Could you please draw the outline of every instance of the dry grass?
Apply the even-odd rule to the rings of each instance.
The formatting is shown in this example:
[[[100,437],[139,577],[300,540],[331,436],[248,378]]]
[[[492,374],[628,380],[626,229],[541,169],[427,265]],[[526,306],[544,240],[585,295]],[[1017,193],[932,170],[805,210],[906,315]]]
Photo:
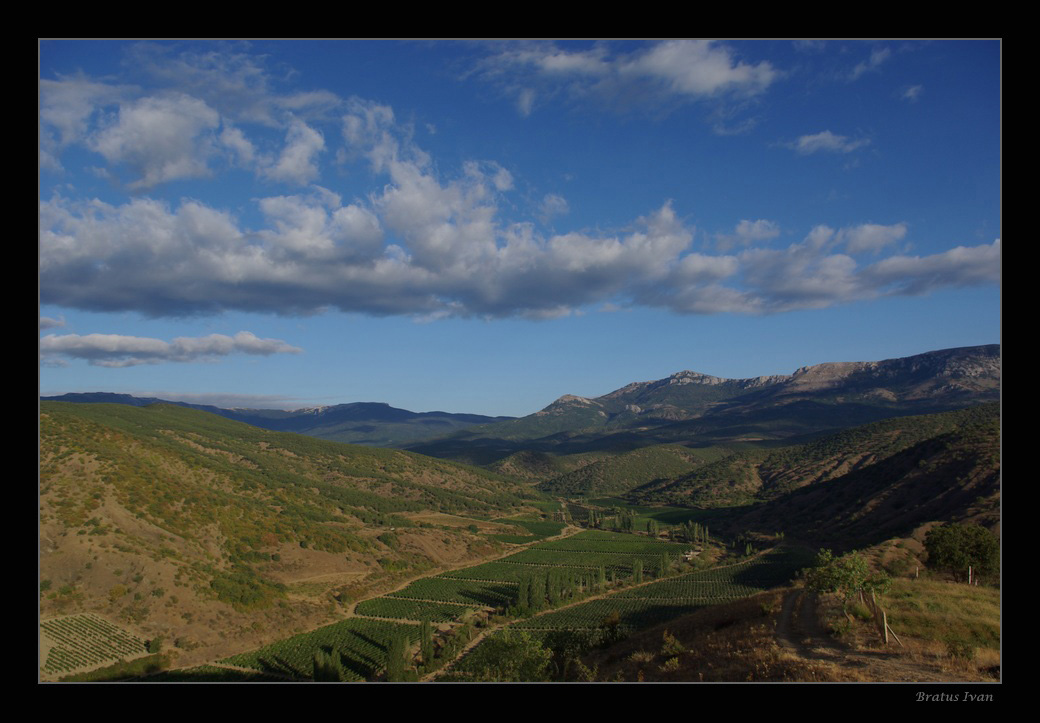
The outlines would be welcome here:
[[[880,602],[888,615],[889,626],[895,634],[886,647],[871,620],[846,620],[836,599],[826,600],[820,605],[819,614],[822,623],[836,632],[836,639],[851,650],[866,655],[888,656],[905,666],[917,666],[923,675],[950,681],[989,681],[1000,680],[1000,607],[999,590],[937,580],[896,579],[889,594]]]
[[[777,611],[781,608],[783,591],[772,591],[726,605],[709,608],[634,635],[607,650],[592,652],[586,659],[586,664],[598,670],[597,680],[650,681],[726,681],[830,681],[851,680],[839,671],[820,665],[810,665],[785,651],[777,643],[774,631]],[[682,653],[664,637],[666,632],[681,643]]]
[[[938,599],[946,599],[945,610],[929,612],[952,622],[950,630],[976,634],[985,639],[991,633],[994,616],[998,624],[995,641],[974,646],[970,652],[949,644],[946,638],[918,637],[936,622],[925,625],[903,612],[904,605],[891,601],[890,617],[904,647],[893,641],[886,646],[871,621],[844,618],[839,600],[823,599],[818,609],[821,629],[838,628],[842,633],[823,640],[821,645],[788,648],[779,643],[776,632],[786,590],[775,590],[726,605],[709,608],[631,636],[610,649],[591,652],[584,660],[601,681],[808,682],[999,681],[999,606],[991,608],[995,591],[976,588],[969,591],[951,590],[938,583],[912,588],[912,599],[921,607],[936,607]],[[897,583],[896,591],[904,591],[903,583]]]

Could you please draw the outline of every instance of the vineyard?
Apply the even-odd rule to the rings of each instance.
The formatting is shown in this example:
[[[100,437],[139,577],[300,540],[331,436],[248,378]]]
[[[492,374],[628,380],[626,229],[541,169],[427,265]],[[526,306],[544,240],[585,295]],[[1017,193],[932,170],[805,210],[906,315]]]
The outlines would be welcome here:
[[[128,660],[149,654],[144,640],[94,614],[80,614],[41,622],[41,653],[45,653],[45,660],[42,670],[49,675],[60,675],[82,669],[90,669],[121,660]]]
[[[386,596],[360,602],[355,610],[359,616],[393,619],[402,619],[420,621],[425,619],[434,622],[452,622],[471,612],[478,606],[449,602],[438,602],[406,599],[392,596]]]
[[[516,624],[527,630],[601,630],[607,618],[616,614],[622,630],[628,632],[653,625],[690,612],[700,607],[723,603],[737,598],[749,596],[787,582],[797,570],[809,564],[804,553],[783,549],[740,564],[696,572],[626,589],[605,598],[536,616]]]
[[[526,530],[529,534],[525,535],[513,534],[494,534],[489,536],[497,541],[515,544],[524,544],[560,534],[564,527],[563,523],[559,522],[540,520],[500,520],[520,527]]]
[[[542,541],[499,560],[416,580],[399,591],[358,603],[353,618],[267,646],[259,650],[225,659],[223,663],[295,679],[309,679],[314,673],[316,656],[336,656],[347,678],[357,680],[373,679],[386,672],[391,641],[404,637],[413,647],[420,636],[420,623],[458,624],[471,619],[479,609],[524,617],[511,627],[539,640],[565,630],[592,638],[606,634],[624,634],[684,615],[699,608],[747,596],[788,581],[795,571],[809,563],[803,554],[787,550],[771,552],[737,564],[698,571],[679,560],[691,546],[644,536],[590,529],[570,537]],[[559,530],[559,523],[522,523],[537,537]],[[457,669],[464,672],[467,662],[463,660]],[[642,585],[644,570],[650,582]]]
[[[544,575],[550,570],[579,579],[591,580],[600,571],[620,577],[630,577],[638,563],[648,570],[658,569],[664,554],[673,562],[688,546],[620,533],[591,530],[560,540],[547,540],[495,562],[487,563],[419,580],[397,592],[360,603],[355,611],[360,615],[380,618],[443,622],[456,621],[475,608],[506,608],[514,603],[520,581],[533,575]],[[559,533],[560,523],[518,522],[537,534]]]
[[[313,674],[315,653],[322,653],[339,657],[339,662],[347,678],[356,681],[372,678],[386,667],[388,652],[394,637],[403,636],[413,643],[419,638],[419,626],[358,618],[350,618],[343,621],[269,645],[252,652],[233,656],[220,661],[225,664],[253,669],[265,673],[297,679],[310,680]]]
[[[561,635],[580,638],[580,645],[592,645],[689,614],[697,609],[742,598],[785,583],[800,569],[811,562],[806,551],[781,549],[738,564],[690,573],[624,589],[607,596],[529,617],[499,631],[484,641],[453,667],[454,680],[466,680],[468,675],[478,674],[487,663],[488,656],[482,653],[481,647],[493,646],[510,630],[520,631],[533,640],[545,642]]]

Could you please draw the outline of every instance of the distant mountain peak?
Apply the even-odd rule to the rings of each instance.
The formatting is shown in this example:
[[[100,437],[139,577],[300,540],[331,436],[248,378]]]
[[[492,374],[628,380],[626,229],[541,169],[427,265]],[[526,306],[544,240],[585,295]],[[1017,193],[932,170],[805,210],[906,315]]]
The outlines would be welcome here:
[[[714,385],[726,383],[730,380],[709,375],[689,370],[685,370],[670,375],[667,379],[668,384],[703,384]]]
[[[591,399],[574,395],[567,394],[560,397],[538,413],[546,413],[556,407],[576,405],[591,406],[596,406],[596,402]]]

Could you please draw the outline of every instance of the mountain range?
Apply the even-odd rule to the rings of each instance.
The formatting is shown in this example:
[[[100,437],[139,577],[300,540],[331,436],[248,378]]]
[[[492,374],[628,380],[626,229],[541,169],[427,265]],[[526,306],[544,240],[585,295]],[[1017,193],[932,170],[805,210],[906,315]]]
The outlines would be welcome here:
[[[687,447],[742,444],[789,443],[832,431],[897,416],[938,412],[1000,399],[1000,345],[947,349],[884,361],[824,363],[800,368],[791,374],[729,379],[683,370],[664,379],[632,383],[594,399],[566,394],[532,415],[516,418],[440,412],[413,412],[380,403],[353,403],[293,410],[231,409],[172,402],[274,431],[288,431],[334,441],[409,449],[423,454],[486,465],[520,452],[542,451],[565,454],[607,450],[613,453],[659,444],[681,444]],[[166,401],[104,392],[43,398],[48,401],[115,403],[142,406]]]
[[[226,408],[153,398],[145,398],[124,394],[99,392],[95,393],[75,393],[41,398],[41,400],[80,403],[107,403],[143,406],[160,403],[176,405],[208,412],[230,419],[273,431],[292,432],[329,440],[368,446],[401,446],[421,440],[439,437],[467,427],[512,419],[508,417],[494,417],[472,414],[458,414],[436,411],[418,413],[393,407],[385,403],[353,403],[288,410],[268,409]]]
[[[518,419],[471,427],[443,439],[411,445],[409,449],[430,455],[486,464],[525,449],[567,454],[604,450],[621,451],[659,444],[681,444],[689,446],[789,443],[836,430],[898,416],[938,412],[1000,399],[1000,345],[990,345],[934,351],[909,357],[872,362],[825,363],[801,368],[790,374],[741,379],[725,379],[686,370],[664,379],[631,384],[594,399],[566,394],[538,412]]]

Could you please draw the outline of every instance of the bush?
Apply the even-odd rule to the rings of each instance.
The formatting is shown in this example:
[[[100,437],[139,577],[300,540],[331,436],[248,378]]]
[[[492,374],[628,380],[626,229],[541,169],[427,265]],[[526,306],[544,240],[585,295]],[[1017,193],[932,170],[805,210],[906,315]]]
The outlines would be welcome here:
[[[892,581],[886,576],[871,573],[867,560],[855,551],[841,557],[835,558],[830,550],[821,550],[817,557],[815,566],[806,572],[806,584],[809,589],[821,593],[836,593],[841,597],[843,612],[848,613],[847,607],[849,602],[859,592],[882,594],[888,590]]]

